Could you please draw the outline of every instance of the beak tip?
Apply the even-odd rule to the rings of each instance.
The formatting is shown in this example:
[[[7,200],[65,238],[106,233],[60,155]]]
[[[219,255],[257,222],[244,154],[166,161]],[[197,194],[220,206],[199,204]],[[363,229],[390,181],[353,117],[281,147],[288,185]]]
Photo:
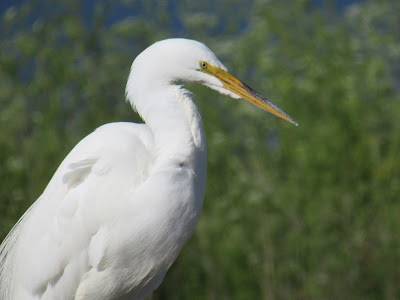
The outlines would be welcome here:
[[[292,118],[286,114],[285,115],[284,117],[279,116],[281,117],[281,118],[293,124],[297,127],[300,125]]]

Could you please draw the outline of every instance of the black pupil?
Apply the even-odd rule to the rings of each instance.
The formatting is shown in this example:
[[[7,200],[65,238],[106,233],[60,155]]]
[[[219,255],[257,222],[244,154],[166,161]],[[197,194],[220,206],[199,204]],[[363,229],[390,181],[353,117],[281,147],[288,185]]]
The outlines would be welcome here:
[[[202,67],[205,68],[206,68],[206,64],[204,63],[202,63]]]

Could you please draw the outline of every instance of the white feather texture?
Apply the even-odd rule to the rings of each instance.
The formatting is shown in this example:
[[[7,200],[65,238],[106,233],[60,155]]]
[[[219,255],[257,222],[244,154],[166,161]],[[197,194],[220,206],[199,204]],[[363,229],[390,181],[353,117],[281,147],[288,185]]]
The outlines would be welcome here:
[[[2,244],[0,250],[0,299],[99,299],[143,299],[158,287],[167,271],[192,233],[201,212],[205,189],[206,167],[206,142],[201,118],[188,92],[178,85],[177,81],[194,81],[222,88],[221,83],[213,77],[197,71],[200,60],[206,60],[222,67],[215,55],[201,43],[180,39],[173,39],[156,43],[137,57],[133,64],[126,91],[128,99],[148,124],[115,123],[104,125],[82,140],[63,161],[43,193],[21,219]]]
[[[0,246],[0,300],[20,300],[143,299],[158,287],[186,241],[193,233],[202,209],[206,178],[206,140],[201,118],[189,92],[177,84],[186,81],[200,83],[234,98],[243,97],[249,101],[295,124],[290,117],[250,88],[232,76],[212,52],[204,45],[196,41],[181,39],[169,39],[154,44],[141,53],[133,62],[126,89],[127,99],[143,118],[146,124],[114,123],[102,126],[78,143],[61,164],[43,193],[20,220]]]

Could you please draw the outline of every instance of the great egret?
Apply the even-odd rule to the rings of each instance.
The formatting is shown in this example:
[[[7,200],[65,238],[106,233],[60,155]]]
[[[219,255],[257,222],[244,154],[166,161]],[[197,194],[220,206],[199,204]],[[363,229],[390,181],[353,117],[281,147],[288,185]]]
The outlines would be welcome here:
[[[115,123],[103,125],[81,141],[63,161],[43,193],[16,224],[0,247],[0,299],[76,299],[143,299],[158,287],[186,241],[193,232],[202,209],[206,178],[206,140],[201,118],[189,92],[176,83],[183,81],[197,82],[234,98],[242,98],[296,125],[295,121],[277,107],[230,74],[225,67],[205,45],[197,41],[182,39],[168,39],[154,44],[141,53],[133,62],[126,88],[126,98],[143,118],[147,124]]]

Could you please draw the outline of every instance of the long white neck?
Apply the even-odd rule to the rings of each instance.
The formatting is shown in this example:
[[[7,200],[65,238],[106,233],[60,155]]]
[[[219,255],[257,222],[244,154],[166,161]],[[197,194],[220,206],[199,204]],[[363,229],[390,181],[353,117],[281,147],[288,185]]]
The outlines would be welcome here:
[[[193,156],[198,156],[199,153],[203,153],[205,159],[206,151],[206,142],[204,130],[200,115],[196,107],[191,98],[190,92],[180,86],[166,82],[155,82],[146,78],[137,77],[131,73],[127,87],[127,98],[153,132],[155,144],[157,148],[158,153],[164,157],[170,159],[174,157],[189,160],[196,161],[200,158]],[[150,86],[146,83],[154,83]]]

